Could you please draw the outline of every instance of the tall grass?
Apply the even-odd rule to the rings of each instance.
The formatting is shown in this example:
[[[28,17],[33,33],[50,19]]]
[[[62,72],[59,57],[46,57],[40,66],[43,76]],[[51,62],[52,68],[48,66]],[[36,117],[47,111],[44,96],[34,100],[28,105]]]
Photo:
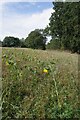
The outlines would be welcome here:
[[[54,119],[63,118],[71,118],[71,119],[80,117],[79,97],[78,70],[78,55],[76,54],[71,54],[67,52],[53,51],[47,51],[37,50],[27,49],[7,48],[3,48],[2,53],[2,82],[3,86],[2,93],[2,99],[3,105],[2,103],[3,110],[2,108],[3,116],[3,120],[13,119],[20,118],[24,119],[27,118],[37,119],[37,120],[41,118],[56,118]],[[45,68],[47,72],[43,72]]]

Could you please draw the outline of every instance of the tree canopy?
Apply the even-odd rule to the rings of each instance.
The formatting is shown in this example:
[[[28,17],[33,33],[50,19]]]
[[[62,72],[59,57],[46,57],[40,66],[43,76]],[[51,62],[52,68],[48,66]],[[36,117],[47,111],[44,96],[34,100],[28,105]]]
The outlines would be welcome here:
[[[25,40],[26,47],[36,49],[43,49],[44,51],[45,48],[46,38],[43,33],[43,30],[35,29],[37,30],[32,31]]]
[[[20,42],[19,38],[17,38],[9,36],[10,37],[5,37],[3,41],[3,47],[19,47],[20,46]]]
[[[0,41],[0,47],[2,47],[2,41]]]
[[[52,8],[56,11],[54,12],[53,12],[50,18],[49,28],[51,36],[52,36],[52,40],[54,41],[53,43],[54,44],[53,46],[53,50],[54,48],[54,46],[57,48],[56,49],[60,47],[60,49],[71,50],[73,52],[80,52],[79,45],[80,47],[80,42],[79,38],[80,38],[79,34],[78,30],[79,32],[79,20],[78,22],[79,13],[80,3],[76,2],[53,2],[54,7]],[[51,46],[52,48],[52,41],[51,42]],[[50,44],[49,45],[50,47]]]

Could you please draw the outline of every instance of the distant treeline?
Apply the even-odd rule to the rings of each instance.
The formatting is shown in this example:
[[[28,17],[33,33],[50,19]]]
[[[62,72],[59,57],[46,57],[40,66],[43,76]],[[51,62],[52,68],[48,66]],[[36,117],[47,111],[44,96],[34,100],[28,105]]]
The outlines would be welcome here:
[[[36,49],[44,49],[42,50],[49,49],[53,49],[68,50],[74,53],[76,53],[74,52],[80,53],[80,33],[79,35],[80,26],[79,21],[80,17],[79,19],[80,6],[80,2],[69,2],[65,1],[67,2],[53,2],[53,13],[51,14],[50,21],[46,28],[42,29],[37,29],[31,32],[26,39],[21,39],[13,37],[5,37],[2,43],[2,46],[5,47],[24,47]],[[51,36],[52,38],[50,42],[46,45],[46,39],[47,41],[46,37],[48,36]],[[1,46],[1,41],[0,44]]]
[[[2,45],[2,47],[21,47],[30,48],[37,49],[41,49],[45,50],[46,48],[45,49],[46,44],[45,46],[46,41],[46,37],[43,33],[43,30],[36,29],[30,33],[26,39],[22,38],[23,39],[15,38],[17,37],[8,36],[4,38],[3,42],[0,41],[1,44],[0,45]]]

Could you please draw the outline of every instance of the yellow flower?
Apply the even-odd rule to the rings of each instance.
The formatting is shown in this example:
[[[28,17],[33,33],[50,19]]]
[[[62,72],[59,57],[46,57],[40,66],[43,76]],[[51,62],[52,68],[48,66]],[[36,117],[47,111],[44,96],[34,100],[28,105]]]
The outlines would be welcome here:
[[[43,70],[44,73],[48,73],[48,70],[46,69]]]

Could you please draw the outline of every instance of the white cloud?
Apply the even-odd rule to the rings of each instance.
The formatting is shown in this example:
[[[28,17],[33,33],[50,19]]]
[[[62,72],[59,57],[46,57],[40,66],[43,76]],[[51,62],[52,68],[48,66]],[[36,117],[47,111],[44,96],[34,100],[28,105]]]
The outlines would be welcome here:
[[[4,16],[2,24],[2,34],[0,33],[2,39],[6,36],[13,36],[21,38],[24,37],[22,38],[26,38],[29,33],[33,30],[39,28],[39,29],[42,28],[46,27],[47,24],[48,26],[49,20],[49,19],[53,10],[50,8],[49,9],[45,9],[42,13],[38,13],[30,15],[25,15],[27,14],[21,15],[15,14],[11,14],[5,17],[6,16]]]

